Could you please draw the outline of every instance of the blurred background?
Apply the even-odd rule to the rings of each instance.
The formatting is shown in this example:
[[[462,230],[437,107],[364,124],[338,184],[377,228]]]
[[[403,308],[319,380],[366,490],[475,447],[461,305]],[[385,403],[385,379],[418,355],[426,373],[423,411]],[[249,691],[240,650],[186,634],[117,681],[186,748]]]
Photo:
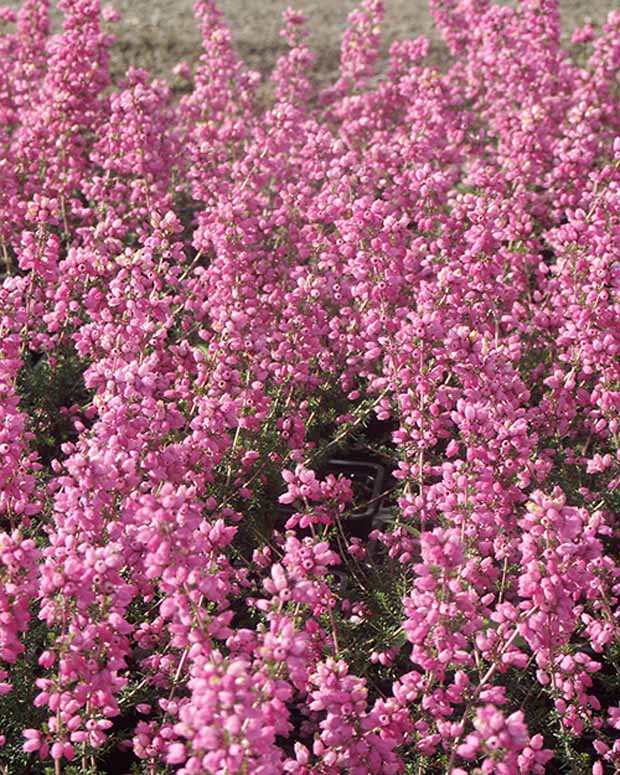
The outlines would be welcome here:
[[[338,65],[340,40],[348,13],[358,4],[355,0],[234,0],[220,0],[220,6],[231,29],[236,47],[250,68],[265,74],[271,70],[278,56],[287,50],[279,34],[282,11],[289,5],[305,13],[309,21],[309,44],[316,54],[315,78],[323,85],[330,79]],[[200,41],[192,10],[193,0],[110,0],[110,4],[119,10],[124,18],[114,27],[118,38],[114,51],[113,70],[116,77],[123,74],[129,64],[144,67],[154,75],[167,77],[175,64],[182,60],[192,64],[200,54]],[[426,0],[385,0],[386,18],[383,30],[383,53],[385,57],[391,43],[396,39],[426,35],[431,41],[430,58],[435,64],[445,60],[446,52],[433,28]],[[618,7],[618,0],[561,0],[564,36],[569,37],[573,29],[590,21],[596,26],[603,23],[609,11]],[[9,0],[8,5],[20,6],[19,0]]]

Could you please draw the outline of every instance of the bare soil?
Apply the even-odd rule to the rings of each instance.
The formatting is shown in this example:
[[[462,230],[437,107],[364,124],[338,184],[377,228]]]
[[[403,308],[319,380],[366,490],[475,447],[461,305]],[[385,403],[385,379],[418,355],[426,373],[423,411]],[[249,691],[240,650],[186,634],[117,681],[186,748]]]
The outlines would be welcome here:
[[[231,28],[236,48],[251,68],[266,74],[271,70],[278,56],[286,50],[279,35],[282,11],[289,5],[304,12],[309,20],[309,43],[316,54],[316,78],[322,82],[328,80],[338,66],[340,41],[348,13],[358,4],[355,0],[221,0],[220,6]],[[117,0],[114,4],[123,14],[123,21],[119,24],[118,65],[125,62],[144,66],[155,74],[163,75],[180,60],[194,61],[199,52],[199,34],[193,18],[192,0]],[[431,41],[430,57],[437,63],[446,57],[446,52],[433,26],[426,0],[385,0],[386,17],[383,29],[384,56],[393,40],[426,35]],[[569,36],[573,29],[589,21],[596,25],[603,23],[609,11],[618,7],[617,0],[564,0],[560,3],[565,34]]]
[[[309,20],[309,43],[316,54],[315,76],[323,84],[332,77],[338,65],[340,41],[348,14],[357,4],[357,0],[220,0],[220,6],[231,28],[236,48],[250,67],[264,74],[270,72],[278,56],[286,50],[279,33],[282,11],[289,5],[304,12]],[[168,77],[172,67],[180,61],[194,62],[200,53],[200,40],[192,9],[193,0],[112,0],[111,4],[123,14],[123,20],[115,27],[118,38],[114,51],[113,68],[115,76],[122,75],[130,64],[148,69],[153,75]],[[426,0],[385,0],[386,18],[383,30],[383,51],[385,56],[392,40],[424,35],[431,40],[430,59],[439,64],[447,53],[433,27]],[[611,9],[618,8],[618,0],[562,0],[560,4],[565,35],[588,21],[600,26]],[[19,6],[19,0],[9,0],[8,5]]]

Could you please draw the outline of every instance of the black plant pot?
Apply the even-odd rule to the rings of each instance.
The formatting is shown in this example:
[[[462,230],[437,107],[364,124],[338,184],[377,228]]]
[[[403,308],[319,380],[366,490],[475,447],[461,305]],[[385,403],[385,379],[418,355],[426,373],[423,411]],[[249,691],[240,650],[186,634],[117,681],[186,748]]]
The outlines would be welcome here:
[[[343,529],[347,535],[367,539],[372,527],[373,518],[379,509],[386,476],[385,467],[377,463],[358,460],[338,459],[330,459],[318,473],[319,477],[323,478],[330,474],[336,476],[344,476],[351,481],[354,496],[352,507],[343,515],[342,520]],[[278,503],[276,527],[282,529],[287,521],[295,512],[295,507],[289,504],[282,504]],[[309,529],[298,529],[298,533],[303,536],[310,535]]]
[[[343,515],[342,522],[346,534],[368,540],[368,536],[372,529],[373,519],[381,506],[381,495],[384,490],[384,485],[386,474],[384,466],[376,463],[356,460],[336,459],[330,459],[321,475],[332,474],[336,476],[340,475],[350,479],[353,491],[353,501],[352,508]]]

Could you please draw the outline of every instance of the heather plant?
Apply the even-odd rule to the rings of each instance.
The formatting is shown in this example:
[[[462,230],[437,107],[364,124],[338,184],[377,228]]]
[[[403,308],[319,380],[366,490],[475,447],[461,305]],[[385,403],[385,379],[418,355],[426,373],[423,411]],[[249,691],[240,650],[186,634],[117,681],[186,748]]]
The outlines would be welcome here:
[[[165,82],[135,68],[114,84],[107,66],[117,14],[94,0],[60,0],[64,29],[51,35],[47,3],[28,0],[16,11],[2,10],[0,45],[0,250],[0,772],[65,775],[282,775],[610,773],[620,770],[620,530],[620,90],[620,14],[612,13],[600,32],[584,26],[564,48],[554,0],[523,0],[513,9],[482,0],[431,0],[431,10],[454,58],[442,69],[424,64],[429,44],[422,39],[394,43],[386,71],[377,70],[382,2],[366,0],[351,15],[334,84],[317,89],[302,15],[288,8],[281,31],[288,45],[266,88],[238,57],[215,2],[195,2],[204,50],[195,70],[178,65],[187,86],[178,100]]]

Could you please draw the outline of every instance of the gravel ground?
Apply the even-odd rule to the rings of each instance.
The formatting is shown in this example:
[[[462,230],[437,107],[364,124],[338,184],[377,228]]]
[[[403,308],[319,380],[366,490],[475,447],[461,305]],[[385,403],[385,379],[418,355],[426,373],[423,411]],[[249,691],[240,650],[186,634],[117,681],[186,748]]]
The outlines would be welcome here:
[[[330,78],[338,64],[340,38],[345,27],[347,14],[357,5],[355,0],[227,0],[220,0],[220,5],[231,28],[236,46],[251,68],[267,73],[285,48],[278,34],[282,11],[289,5],[304,12],[309,19],[310,36],[309,42],[316,54],[316,78],[323,83]],[[200,41],[192,10],[193,0],[110,0],[124,16],[117,28],[118,40],[114,51],[113,67],[115,75],[122,74],[129,64],[144,67],[155,75],[167,76],[174,65],[181,60],[194,61],[200,52]],[[384,53],[393,40],[424,35],[431,39],[430,57],[440,63],[446,52],[433,28],[426,0],[385,0],[386,18],[383,30]],[[560,4],[565,34],[588,20],[600,25],[611,8],[618,7],[617,0],[563,0]],[[9,5],[18,6],[18,0],[9,0]]]

